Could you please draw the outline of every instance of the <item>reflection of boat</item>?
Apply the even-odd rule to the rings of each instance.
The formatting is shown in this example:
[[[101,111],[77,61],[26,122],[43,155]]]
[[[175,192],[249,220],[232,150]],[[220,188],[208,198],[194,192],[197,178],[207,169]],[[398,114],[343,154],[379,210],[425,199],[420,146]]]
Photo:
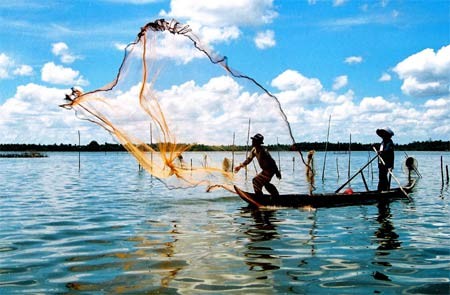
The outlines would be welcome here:
[[[308,206],[316,208],[321,207],[332,207],[356,205],[373,204],[383,201],[388,201],[396,199],[408,199],[408,196],[404,193],[409,193],[413,188],[415,184],[415,179],[407,185],[401,188],[395,188],[388,191],[374,191],[354,192],[334,193],[312,194],[286,194],[275,197],[267,194],[260,196],[255,195],[254,193],[246,192],[234,186],[236,193],[245,201],[253,207],[302,207]]]

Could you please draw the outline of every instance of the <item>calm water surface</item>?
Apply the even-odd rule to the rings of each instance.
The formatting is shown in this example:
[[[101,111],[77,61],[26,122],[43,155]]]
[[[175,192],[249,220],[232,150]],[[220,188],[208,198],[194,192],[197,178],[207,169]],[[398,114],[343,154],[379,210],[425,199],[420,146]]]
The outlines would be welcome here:
[[[49,153],[47,158],[21,159],[0,158],[0,294],[118,294],[122,293],[209,294],[450,294],[450,254],[449,191],[448,184],[441,185],[440,162],[441,155],[445,164],[450,165],[450,153],[409,152],[418,160],[422,176],[410,201],[397,201],[383,205],[357,206],[311,210],[305,209],[251,210],[235,195],[223,190],[205,194],[205,187],[171,190],[145,172],[139,172],[135,160],[126,153],[86,153],[81,155],[81,171],[78,171],[78,153]],[[315,155],[317,192],[334,190],[347,180],[348,156],[328,153],[325,180],[321,180],[324,153]],[[307,192],[303,169],[297,154],[285,152],[279,155],[283,177],[282,181],[274,180],[281,192]],[[351,158],[351,169],[354,173],[369,160],[368,153],[354,152]],[[405,153],[397,152],[395,173],[402,183],[407,183],[401,168]],[[219,159],[232,156],[226,153],[210,153],[209,157]],[[204,153],[192,153],[185,156],[199,162]],[[364,189],[358,177],[352,184],[353,190]],[[368,170],[367,177],[370,187],[377,186]],[[251,190],[250,184],[241,180],[239,185]],[[242,161],[244,154],[236,154],[237,161]],[[374,179],[378,170],[374,165]],[[278,154],[272,154],[278,160]]]

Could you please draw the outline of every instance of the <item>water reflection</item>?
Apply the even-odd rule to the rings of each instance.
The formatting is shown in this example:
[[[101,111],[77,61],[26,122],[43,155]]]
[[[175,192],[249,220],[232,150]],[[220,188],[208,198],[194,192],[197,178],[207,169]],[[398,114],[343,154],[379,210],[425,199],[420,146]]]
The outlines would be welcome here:
[[[166,293],[170,290],[169,285],[172,280],[174,280],[178,273],[188,265],[186,261],[174,258],[176,251],[175,245],[178,240],[177,236],[178,232],[176,223],[172,223],[172,229],[168,230],[167,234],[157,234],[162,237],[159,238],[150,232],[144,233],[139,236],[129,237],[121,243],[126,244],[131,243],[132,249],[126,247],[122,250],[113,250],[109,253],[104,253],[74,256],[67,258],[68,272],[77,279],[65,284],[67,289],[75,291],[84,291],[97,292],[100,290],[115,294],[127,293],[156,292]],[[100,243],[104,245],[106,241],[92,241],[88,243]],[[159,224],[155,224],[151,226],[161,227],[165,225]],[[112,243],[112,241],[106,243]]]
[[[277,231],[277,227],[274,222],[276,222],[275,215],[275,211],[263,211],[246,208],[244,212],[250,213],[254,221],[244,233],[248,236],[250,242],[246,245],[247,249],[244,254],[245,258],[245,262],[249,267],[249,271],[260,271],[275,270],[280,268],[280,259],[273,249],[266,245],[271,245],[274,243],[265,243],[263,242],[279,239],[281,239]]]
[[[391,220],[392,216],[389,202],[380,202],[377,204],[378,212],[377,220],[381,226],[375,231],[375,235],[377,238],[377,243],[379,243],[377,255],[389,255],[389,252],[385,250],[391,250],[400,248],[401,242],[398,240],[399,236],[394,230],[395,229]]]
[[[382,267],[384,272],[389,271],[392,266],[389,261],[382,261],[391,254],[391,250],[400,249],[401,247],[401,242],[398,240],[399,236],[394,230],[396,230],[391,220],[392,216],[390,206],[390,202],[386,201],[377,203],[378,215],[376,219],[379,224],[379,228],[374,232],[376,238],[376,242],[379,244],[375,253],[375,260],[372,264]],[[372,273],[373,278],[379,281],[383,281],[387,282],[392,280],[385,273],[378,271]]]

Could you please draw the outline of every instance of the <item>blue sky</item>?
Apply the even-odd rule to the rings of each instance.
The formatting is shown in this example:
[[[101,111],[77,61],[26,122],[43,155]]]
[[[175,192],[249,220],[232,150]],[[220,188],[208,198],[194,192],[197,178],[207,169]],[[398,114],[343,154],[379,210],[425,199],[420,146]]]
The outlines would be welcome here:
[[[201,39],[217,52],[228,57],[232,67],[254,78],[278,96],[288,114],[297,141],[325,141],[329,114],[332,118],[330,142],[346,142],[351,132],[353,142],[371,143],[379,141],[375,134],[377,128],[388,126],[395,131],[394,141],[401,143],[428,140],[450,140],[450,44],[449,1],[338,0],[330,1],[308,0],[285,0],[281,1],[257,0],[228,1],[216,0],[180,0],[164,1],[152,0],[46,1],[0,1],[0,143],[77,143],[77,130],[83,130],[83,143],[93,140],[113,142],[111,136],[97,126],[76,119],[73,112],[59,108],[65,93],[73,86],[88,90],[99,88],[113,79],[123,56],[123,46],[133,41],[142,26],[158,18],[175,19],[190,26]],[[216,130],[212,123],[207,137],[191,135],[198,142],[219,142],[213,136],[224,130]],[[278,130],[263,129],[267,143],[274,143]],[[246,129],[237,125],[230,127],[231,132],[237,128]]]

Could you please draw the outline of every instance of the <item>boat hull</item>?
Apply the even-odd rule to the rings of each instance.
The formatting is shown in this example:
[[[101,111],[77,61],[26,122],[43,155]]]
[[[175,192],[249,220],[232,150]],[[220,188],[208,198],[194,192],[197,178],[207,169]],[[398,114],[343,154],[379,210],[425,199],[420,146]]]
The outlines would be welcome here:
[[[309,194],[289,194],[281,195],[276,197],[265,194],[261,196],[258,196],[253,193],[246,192],[234,186],[236,193],[246,202],[251,206],[259,208],[268,207],[292,207],[296,208],[301,207],[311,207],[315,208],[326,207],[334,207],[358,205],[369,205],[384,201],[391,201],[397,199],[410,199],[404,192],[410,193],[416,182],[413,182],[407,186],[403,187],[403,191],[399,187],[388,191],[381,192],[377,191],[355,192],[350,194],[342,193],[330,193],[307,195]]]

